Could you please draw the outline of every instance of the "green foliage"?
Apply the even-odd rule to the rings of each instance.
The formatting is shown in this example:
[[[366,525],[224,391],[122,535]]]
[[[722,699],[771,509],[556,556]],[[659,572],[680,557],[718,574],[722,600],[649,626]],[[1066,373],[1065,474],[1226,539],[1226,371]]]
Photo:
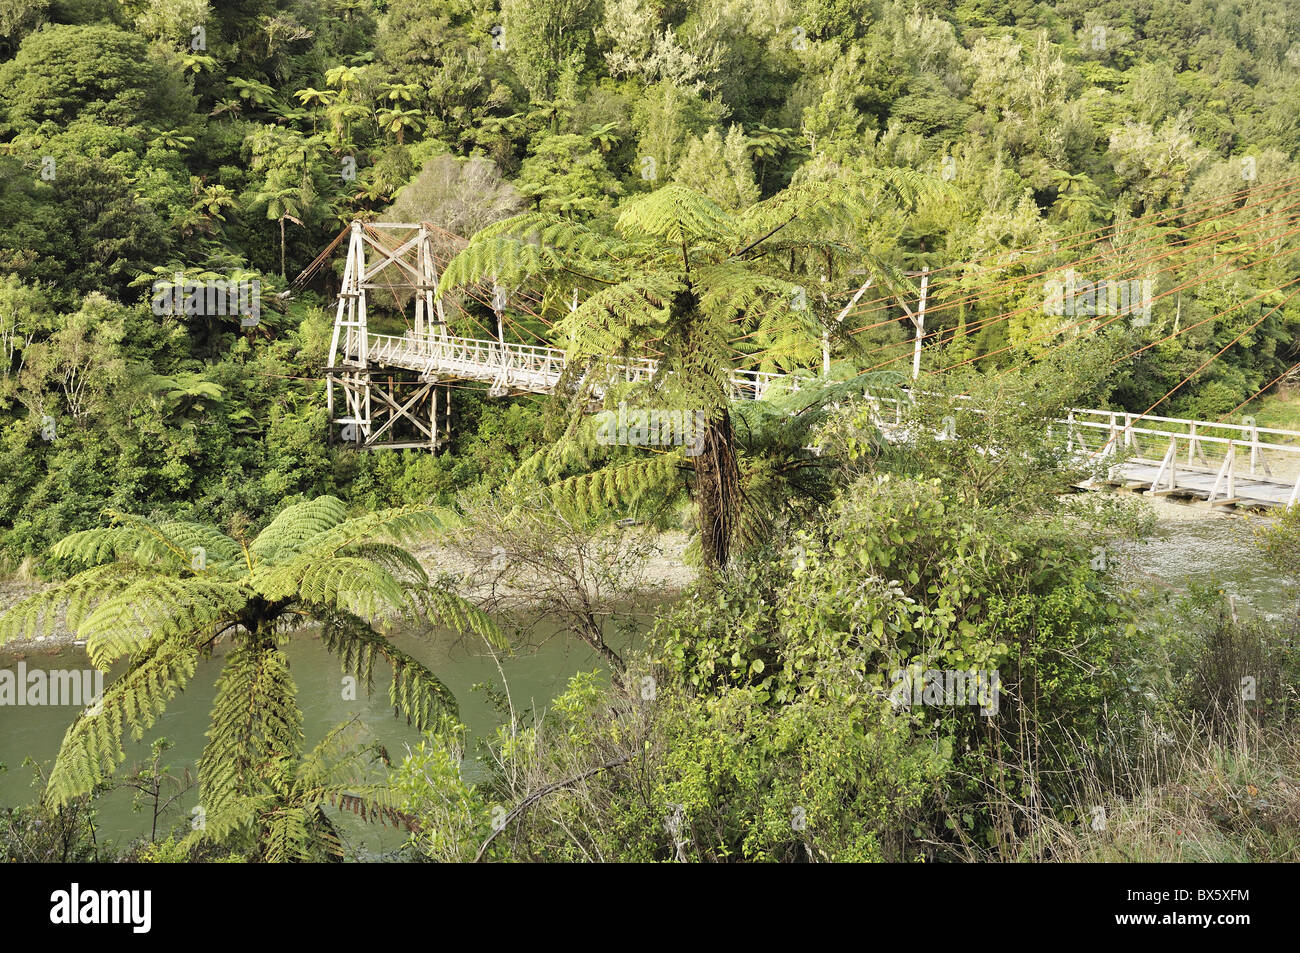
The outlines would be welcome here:
[[[63,806],[53,807],[39,799],[29,806],[0,806],[0,859],[5,863],[92,863],[101,860],[105,853],[96,828],[97,813],[94,797],[83,796]],[[33,768],[35,786],[43,787],[45,780],[39,768]],[[24,760],[24,768],[33,764],[30,760]],[[0,771],[7,770],[7,766],[0,764]]]
[[[1229,417],[1286,373],[1300,308],[1277,291],[1296,271],[1287,191],[1300,141],[1299,33],[1287,1],[1150,0],[1140,5],[975,0],[918,7],[893,0],[806,0],[792,7],[737,0],[650,4],[627,0],[508,0],[504,3],[45,3],[0,3],[0,558],[65,580],[0,621],[5,638],[49,631],[64,613],[97,663],[121,672],[101,714],[74,724],[50,786],[67,795],[116,768],[126,734],[148,730],[223,626],[285,700],[291,685],[271,677],[288,623],[314,617],[358,678],[379,658],[395,669],[389,699],[416,724],[433,726],[452,708],[442,684],[381,638],[378,616],[399,609],[490,636],[488,621],[434,586],[403,547],[460,494],[536,485],[589,516],[664,519],[689,494],[707,561],[727,562],[729,537],[754,555],[735,571],[769,601],[755,606],[738,583],[707,591],[712,613],[674,663],[717,697],[670,699],[674,717],[653,728],[670,753],[657,802],[611,793],[637,857],[676,857],[662,825],[672,789],[701,857],[898,857],[900,832],[879,814],[930,810],[921,792],[949,765],[945,738],[975,737],[970,718],[926,730],[888,712],[846,728],[852,683],[820,673],[856,618],[831,592],[860,586],[817,561],[838,542],[864,554],[873,573],[903,566],[915,549],[954,567],[992,559],[978,599],[937,575],[900,607],[885,590],[859,593],[888,631],[849,634],[948,661],[1020,652],[1029,687],[1051,702],[1028,723],[1065,725],[1090,740],[1088,665],[1104,685],[1127,637],[1088,631],[1097,593],[1072,573],[1053,510],[1072,473],[1040,423],[1071,402],[1206,418]],[[442,276],[447,291],[499,282],[538,310],[570,357],[570,402],[544,415],[533,401],[492,402],[455,390],[453,445],[442,454],[363,454],[327,448],[321,380],[332,315],[315,307],[333,285],[321,276],[293,302],[264,279],[310,263],[347,220],[377,216],[434,222],[473,241]],[[222,822],[248,857],[336,858],[326,784],[306,769],[286,719],[243,757],[265,783]],[[1062,321],[1043,313],[1039,280],[1086,257],[1071,235],[1109,226],[1104,268],[1160,268],[1151,324],[1113,327],[1061,348]],[[910,356],[897,312],[834,320],[867,271],[874,291],[914,301],[918,267],[932,268],[924,365],[926,394],[899,413],[910,439],[891,445],[855,389],[892,394],[895,379],[855,378],[861,368],[896,369]],[[149,285],[175,275],[260,278],[276,308],[257,329],[150,314]],[[1170,648],[1187,674],[1179,707],[1209,713],[1230,688],[1190,673],[1277,662],[1263,635],[1205,612],[1194,644]],[[582,414],[592,402],[707,413],[707,453],[608,447]],[[797,373],[802,389],[732,406],[727,379],[735,366]],[[948,543],[891,520],[862,501],[878,472],[894,474],[884,494],[949,528]],[[783,816],[797,774],[824,841],[789,839]],[[606,387],[611,356],[658,359],[661,374],[632,388]],[[485,831],[478,802],[453,836],[423,846],[428,856],[461,857]],[[1129,516],[1083,505],[1062,518],[1097,544]],[[1001,765],[1010,741],[998,735],[951,759],[960,774]],[[757,769],[720,743],[732,725],[781,768]],[[827,830],[838,794],[874,821],[857,833]],[[1213,235],[1264,214],[1276,214],[1277,229],[1222,243]],[[1288,572],[1297,561],[1286,516],[1265,547]],[[800,525],[805,567],[789,577],[777,548]],[[564,765],[629,785],[623,768],[592,758]],[[953,841],[990,828],[976,810],[937,835]],[[852,775],[866,764],[902,779],[894,793]],[[463,783],[431,748],[424,755],[446,793]],[[250,611],[292,605],[260,635]],[[813,600],[788,619],[774,608],[796,590]],[[552,849],[620,856],[614,840]],[[151,515],[96,529],[103,510]],[[1065,665],[1070,637],[1098,657]],[[686,753],[717,769],[714,778],[691,774]],[[194,24],[206,26],[208,49],[188,47]],[[1240,190],[1237,209],[1201,205]],[[207,553],[204,573],[190,569],[194,546]],[[930,440],[952,418],[958,440]],[[755,808],[719,808],[727,791]],[[832,381],[813,383],[825,352]],[[191,851],[174,840],[154,860]]]
[[[611,198],[622,192],[622,188],[607,168],[599,151],[592,148],[587,137],[575,135],[545,136],[532,147],[519,172],[519,191],[532,200],[538,210],[578,218],[585,218],[609,210]]]
[[[465,778],[462,770],[465,730],[463,726],[450,725],[439,732],[429,732],[415,748],[410,749],[393,773],[391,782],[403,811],[420,819],[419,829],[411,834],[409,844],[418,857],[444,862],[463,862],[473,859],[479,843],[490,833],[491,805],[484,803],[482,793]]]
[[[301,714],[281,644],[286,634],[311,620],[325,624],[324,644],[342,658],[345,672],[363,676],[370,688],[374,656],[383,657],[393,667],[389,695],[396,711],[422,729],[456,712],[456,701],[431,671],[390,644],[378,630],[392,616],[420,618],[477,634],[500,645],[498,629],[480,610],[431,582],[422,566],[401,545],[445,529],[448,517],[427,506],[397,508],[350,517],[340,500],[324,497],[287,506],[256,537],[227,536],[211,526],[115,514],[109,526],[72,534],[54,547],[53,558],[84,570],[22,601],[0,617],[0,640],[50,629],[62,608],[99,668],[125,657],[126,669],[70,727],[50,777],[46,798],[57,808],[92,790],[123,761],[125,736],[141,737],[193,675],[198,658],[224,637],[235,644],[223,667],[199,775],[202,804],[221,821],[210,828],[216,838],[253,823],[274,797],[299,797],[303,771],[318,769],[301,759]],[[300,857],[305,843],[328,837],[328,825],[319,815],[323,788],[315,788],[288,820],[280,815],[260,843],[272,858]]]
[[[0,104],[12,129],[29,130],[45,123],[64,124],[75,118],[125,126],[146,125],[173,128],[187,117],[194,106],[179,76],[149,57],[143,39],[113,26],[53,26],[30,35],[10,62],[0,68]]]
[[[1120,693],[1119,664],[1127,648],[1127,615],[1097,572],[1090,569],[1091,541],[1067,518],[1010,521],[1005,511],[946,494],[937,482],[915,483],[866,477],[843,493],[828,521],[765,559],[742,568],[714,593],[685,602],[659,622],[655,635],[661,659],[694,692],[711,695],[743,689],[770,707],[833,702],[863,706],[892,696],[902,671],[999,671],[1002,697],[993,718],[970,706],[911,711],[912,731],[950,750],[960,775],[979,778],[992,769],[1007,773],[1011,787],[1039,783],[1076,763],[1075,743],[1099,744],[1104,727],[1099,718],[1102,701]],[[978,785],[952,784],[947,797],[968,805],[968,837],[994,838],[996,818],[983,807]],[[1030,737],[1043,747],[1030,757],[1023,755]]]

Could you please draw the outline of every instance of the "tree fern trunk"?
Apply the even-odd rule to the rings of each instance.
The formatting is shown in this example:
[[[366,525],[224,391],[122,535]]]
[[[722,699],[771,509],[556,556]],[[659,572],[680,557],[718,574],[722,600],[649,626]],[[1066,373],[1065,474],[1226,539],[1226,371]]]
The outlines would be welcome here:
[[[697,517],[701,535],[701,546],[706,565],[712,568],[724,568],[729,561],[730,547],[739,500],[739,476],[729,411],[724,407],[718,416],[711,420],[705,429],[702,450],[695,460]]]

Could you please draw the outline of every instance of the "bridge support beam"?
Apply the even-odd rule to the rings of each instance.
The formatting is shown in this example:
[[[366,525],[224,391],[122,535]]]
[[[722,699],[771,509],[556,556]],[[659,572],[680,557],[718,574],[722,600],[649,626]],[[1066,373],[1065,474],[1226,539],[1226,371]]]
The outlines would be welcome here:
[[[1171,435],[1168,449],[1146,495],[1163,495],[1177,491],[1177,437]]]
[[[337,385],[343,399],[344,415],[333,419],[333,423],[342,425],[340,430],[331,429],[331,443],[337,438],[360,449],[423,449],[436,452],[450,436],[450,388],[434,379],[424,379],[410,371],[376,365],[364,369],[346,367],[328,369],[327,380],[331,387]]]
[[[1207,500],[1211,506],[1233,504],[1237,501],[1236,490],[1235,455],[1236,448],[1235,444],[1230,443],[1223,462],[1219,470]],[[1221,490],[1223,495],[1220,499]]]
[[[330,443],[350,443],[359,448],[416,448],[436,451],[448,435],[450,403],[449,386],[408,367],[393,366],[384,355],[374,352],[368,326],[367,291],[373,288],[412,292],[414,300],[414,328],[408,324],[407,338],[417,350],[448,336],[444,304],[436,292],[439,277],[431,226],[423,222],[415,224],[364,223],[352,222],[330,349],[329,366],[325,368]]]

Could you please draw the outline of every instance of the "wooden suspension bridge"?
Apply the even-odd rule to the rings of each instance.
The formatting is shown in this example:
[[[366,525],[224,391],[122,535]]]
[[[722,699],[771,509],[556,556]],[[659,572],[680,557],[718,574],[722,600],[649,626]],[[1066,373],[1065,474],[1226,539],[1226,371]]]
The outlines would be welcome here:
[[[554,392],[566,367],[563,349],[504,341],[502,317],[506,301],[498,288],[492,292],[492,307],[498,319],[498,338],[468,338],[449,335],[444,305],[437,295],[439,257],[434,249],[435,228],[428,224],[352,223],[326,373],[330,435],[365,449],[406,448],[437,450],[450,434],[450,383],[464,381],[487,384],[489,396]],[[1080,485],[1081,489],[1124,487],[1154,495],[1204,501],[1209,506],[1266,508],[1293,505],[1300,497],[1300,432],[1263,427],[1089,409],[1072,409],[1054,425],[1064,430],[1067,450],[1078,462],[1101,475]],[[367,303],[369,291],[405,292],[414,298],[414,326],[399,335],[369,333]],[[732,400],[762,400],[773,387],[798,388],[797,376],[736,369],[731,378]],[[865,394],[886,437],[905,439],[903,399]],[[657,367],[652,359],[639,359],[617,365],[616,378],[633,383],[651,379]],[[924,326],[925,292],[915,309],[903,305],[917,332],[917,356]]]

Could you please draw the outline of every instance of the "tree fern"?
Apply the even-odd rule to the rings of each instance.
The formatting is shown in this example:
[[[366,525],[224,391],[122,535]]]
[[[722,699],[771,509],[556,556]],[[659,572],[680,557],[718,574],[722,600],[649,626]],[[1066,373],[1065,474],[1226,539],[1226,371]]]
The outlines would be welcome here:
[[[53,805],[60,806],[90,791],[102,780],[111,775],[124,758],[123,739],[129,734],[138,739],[151,727],[170,699],[187,684],[194,672],[199,652],[191,640],[175,637],[157,640],[144,648],[125,674],[106,687],[103,698],[80,715],[66,733],[47,783],[46,797]]]
[[[822,335],[841,333],[825,309],[809,308],[810,288],[835,261],[860,257],[861,249],[836,239],[831,228],[850,231],[884,201],[906,205],[941,192],[940,183],[907,169],[879,169],[823,181],[809,175],[778,195],[735,214],[688,187],[673,184],[626,202],[614,223],[615,238],[594,227],[531,213],[486,227],[445,269],[439,289],[444,292],[500,277],[546,295],[558,286],[573,289],[581,300],[554,327],[569,360],[557,389],[577,416],[613,389],[611,360],[652,357],[659,365],[649,384],[631,392],[641,407],[701,411],[707,419],[701,449],[677,470],[689,474],[707,564],[727,563],[732,529],[743,501],[731,424],[731,375],[739,358],[749,366],[792,371],[820,358]],[[660,463],[634,469],[620,463],[618,470],[584,479],[571,475],[553,489],[594,506],[606,506],[612,492],[643,492],[647,474],[667,472]],[[881,284],[893,288],[906,277],[886,269]],[[569,426],[559,442],[581,440],[581,428]],[[532,462],[533,470],[563,454]]]
[[[50,776],[46,797],[56,807],[90,791],[122,762],[127,738],[141,738],[193,676],[200,655],[223,638],[233,644],[222,669],[199,773],[201,801],[220,831],[254,830],[267,839],[267,857],[302,859],[304,840],[332,838],[324,808],[354,797],[383,809],[373,792],[309,786],[298,775],[303,721],[282,649],[286,632],[312,619],[323,624],[326,644],[370,686],[375,657],[391,670],[389,697],[398,715],[423,728],[456,711],[454,698],[432,672],[381,634],[389,619],[425,620],[505,644],[493,620],[459,596],[435,584],[404,544],[435,534],[454,524],[451,514],[431,507],[404,507],[350,517],[339,499],[323,497],[287,506],[248,544],[206,525],[111,513],[109,525],[68,535],[51,551],[62,563],[87,567],[0,615],[0,641],[52,630],[62,612],[99,669],[125,659],[126,670],[68,730]]]

